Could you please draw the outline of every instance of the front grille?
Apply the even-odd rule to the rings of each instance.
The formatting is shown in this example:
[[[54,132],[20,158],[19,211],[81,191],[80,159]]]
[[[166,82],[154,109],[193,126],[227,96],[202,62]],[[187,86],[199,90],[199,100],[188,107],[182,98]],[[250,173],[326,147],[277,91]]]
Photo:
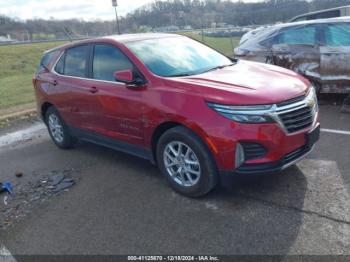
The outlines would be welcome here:
[[[298,131],[311,126],[313,122],[313,110],[310,106],[306,105],[305,105],[301,107],[300,106],[293,110],[284,113],[282,112],[278,115],[283,124],[288,132],[289,133],[297,132]]]
[[[277,103],[277,107],[281,107],[296,103],[301,101],[305,99],[305,95],[301,95],[303,96],[298,96],[298,97],[287,100],[282,102],[278,104]]]
[[[249,160],[256,159],[263,157],[267,152],[266,148],[261,145],[257,143],[253,143],[243,142],[241,144],[244,150],[244,152],[245,160]]]

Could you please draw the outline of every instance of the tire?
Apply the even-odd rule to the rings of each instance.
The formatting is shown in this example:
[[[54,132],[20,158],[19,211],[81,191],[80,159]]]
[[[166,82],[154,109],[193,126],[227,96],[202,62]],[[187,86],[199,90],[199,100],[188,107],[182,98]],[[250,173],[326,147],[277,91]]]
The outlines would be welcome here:
[[[199,197],[205,195],[216,186],[218,179],[218,174],[216,166],[210,151],[200,138],[188,129],[184,127],[175,127],[165,132],[158,141],[156,150],[158,167],[166,178],[171,187],[177,192],[188,197]],[[182,154],[178,154],[180,150]]]
[[[76,144],[77,140],[76,138],[70,135],[69,130],[67,126],[64,122],[59,113],[54,107],[49,107],[45,115],[45,123],[48,129],[50,136],[53,141],[59,148],[63,149],[67,149],[71,148]]]

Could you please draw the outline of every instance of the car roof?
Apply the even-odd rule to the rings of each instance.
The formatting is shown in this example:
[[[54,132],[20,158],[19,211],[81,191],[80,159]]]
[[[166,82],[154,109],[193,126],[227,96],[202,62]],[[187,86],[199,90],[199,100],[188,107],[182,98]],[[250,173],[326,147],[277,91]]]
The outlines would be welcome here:
[[[306,17],[311,15],[320,14],[332,11],[340,10],[350,8],[350,5],[345,5],[347,6],[341,6],[333,8],[332,8],[321,10],[310,12],[299,15],[296,16],[290,19],[289,21],[293,21],[294,20],[302,17]]]
[[[181,36],[176,34],[158,33],[140,33],[136,34],[132,34],[114,35],[102,37],[102,39],[108,39],[123,43],[129,42],[140,41],[146,40],[163,38],[176,37],[181,37]]]
[[[335,23],[344,22],[349,23],[350,21],[350,16],[345,16],[347,17],[326,18],[324,19],[320,19],[301,21],[295,22],[283,23],[269,26],[267,27],[271,29],[275,28],[277,29],[286,27],[302,25],[314,24],[331,23]]]
[[[85,39],[81,40],[73,41],[46,51],[45,53],[51,52],[53,51],[66,49],[77,45],[91,43],[102,41],[113,41],[121,43],[125,43],[139,41],[164,38],[182,37],[186,37],[181,35],[176,34],[164,33],[138,33],[136,34],[131,34],[113,35],[101,37]]]

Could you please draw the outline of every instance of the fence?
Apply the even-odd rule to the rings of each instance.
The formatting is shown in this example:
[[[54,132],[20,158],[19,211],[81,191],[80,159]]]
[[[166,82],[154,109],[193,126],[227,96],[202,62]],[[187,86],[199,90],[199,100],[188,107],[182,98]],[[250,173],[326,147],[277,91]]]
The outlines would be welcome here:
[[[210,28],[200,29],[178,30],[163,30],[159,31],[154,29],[154,32],[170,33],[174,33],[187,35],[191,34],[193,36],[197,36],[196,39],[201,41],[205,43],[206,37],[227,38],[225,39],[231,38],[232,47],[234,47],[233,38],[242,36],[246,32],[251,28],[248,27],[230,27],[226,28]],[[97,36],[90,36],[88,37],[75,37],[71,39],[67,38],[52,39],[44,40],[22,41],[12,41],[0,42],[0,46],[13,45],[31,44],[36,43],[55,42],[62,41],[67,41],[74,40],[72,41],[82,40],[95,37]]]

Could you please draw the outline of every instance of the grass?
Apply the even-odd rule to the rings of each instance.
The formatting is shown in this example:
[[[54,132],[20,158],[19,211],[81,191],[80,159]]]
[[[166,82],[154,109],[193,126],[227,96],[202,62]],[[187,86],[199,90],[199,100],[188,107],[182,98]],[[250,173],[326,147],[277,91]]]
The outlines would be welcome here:
[[[0,79],[0,109],[4,109],[20,105],[27,104],[34,102],[34,93],[33,88],[31,82],[32,74],[18,74],[20,75],[15,75],[7,77]]]
[[[41,43],[6,46],[0,46],[0,115],[10,112],[14,112],[20,108],[26,107],[34,107],[34,92],[32,84],[32,79],[44,51],[62,44],[64,42],[56,42],[52,43]],[[217,38],[204,36],[204,43],[227,55],[233,55],[233,50],[230,38]],[[197,40],[202,41],[202,36],[198,34],[186,33],[186,35]],[[238,45],[239,38],[234,37],[232,40],[234,46]]]
[[[203,39],[201,34],[187,33],[183,33],[183,34],[196,40],[202,42],[228,56],[232,56],[233,54],[233,48],[237,46],[238,46],[240,38],[238,37],[232,37],[232,44],[231,42],[231,38],[229,37],[213,37],[203,36]]]
[[[34,104],[34,92],[32,84],[32,78],[42,56],[43,52],[56,46],[63,44],[63,42],[57,42],[53,43],[41,43],[6,46],[0,46],[0,113],[6,109],[6,112],[10,108],[26,104]]]

